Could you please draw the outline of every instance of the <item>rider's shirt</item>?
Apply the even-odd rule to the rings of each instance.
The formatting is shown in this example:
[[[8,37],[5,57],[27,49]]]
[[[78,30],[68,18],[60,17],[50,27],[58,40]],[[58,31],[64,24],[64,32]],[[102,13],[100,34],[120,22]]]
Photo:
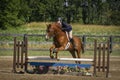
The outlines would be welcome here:
[[[63,31],[67,31],[68,32],[72,30],[72,27],[66,23],[64,22],[62,22],[62,29]]]

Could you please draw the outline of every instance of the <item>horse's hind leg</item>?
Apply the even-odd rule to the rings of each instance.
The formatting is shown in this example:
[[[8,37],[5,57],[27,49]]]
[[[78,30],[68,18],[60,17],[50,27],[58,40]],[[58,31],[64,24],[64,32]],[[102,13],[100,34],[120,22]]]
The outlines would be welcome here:
[[[78,58],[81,58],[80,51],[81,50],[76,50]],[[79,64],[82,62],[78,61]]]
[[[76,59],[76,55],[74,49],[73,51],[69,51],[74,59],[75,57]],[[77,63],[77,61],[74,62]]]
[[[69,51],[74,59],[75,57],[76,59],[75,51]]]

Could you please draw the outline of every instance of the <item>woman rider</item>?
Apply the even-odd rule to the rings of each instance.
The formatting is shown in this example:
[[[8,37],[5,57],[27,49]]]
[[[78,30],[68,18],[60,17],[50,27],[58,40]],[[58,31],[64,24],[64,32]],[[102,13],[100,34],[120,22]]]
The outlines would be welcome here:
[[[73,44],[74,44],[73,40],[72,31],[72,26],[64,22],[63,22],[61,18],[58,18],[57,24],[58,22],[61,26],[63,31],[65,31],[68,36],[68,41],[72,43]]]

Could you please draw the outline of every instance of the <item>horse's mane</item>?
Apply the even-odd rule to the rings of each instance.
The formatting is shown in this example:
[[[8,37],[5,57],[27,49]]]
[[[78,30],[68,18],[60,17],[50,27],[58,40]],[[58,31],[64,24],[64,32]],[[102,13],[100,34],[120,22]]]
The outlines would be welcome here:
[[[60,29],[61,31],[62,29],[62,28],[60,24],[56,22],[53,22],[55,23],[51,23],[56,26],[56,28]]]
[[[62,29],[62,27],[59,23],[55,22],[53,23],[52,23],[48,25],[47,24],[47,29],[48,31],[51,27],[51,26],[56,30],[54,31],[60,32],[64,32],[65,33]]]

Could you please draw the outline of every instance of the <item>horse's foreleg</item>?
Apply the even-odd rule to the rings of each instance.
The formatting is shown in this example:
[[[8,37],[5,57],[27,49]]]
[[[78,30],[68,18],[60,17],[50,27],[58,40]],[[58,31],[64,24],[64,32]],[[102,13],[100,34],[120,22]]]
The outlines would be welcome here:
[[[55,57],[51,54],[53,54],[53,50],[55,47],[55,45],[52,45],[51,49],[50,47],[50,58],[54,58]]]
[[[56,57],[55,57],[57,60],[58,56],[58,51],[60,51],[64,50],[64,47],[62,46],[63,47],[55,48],[56,53]]]

